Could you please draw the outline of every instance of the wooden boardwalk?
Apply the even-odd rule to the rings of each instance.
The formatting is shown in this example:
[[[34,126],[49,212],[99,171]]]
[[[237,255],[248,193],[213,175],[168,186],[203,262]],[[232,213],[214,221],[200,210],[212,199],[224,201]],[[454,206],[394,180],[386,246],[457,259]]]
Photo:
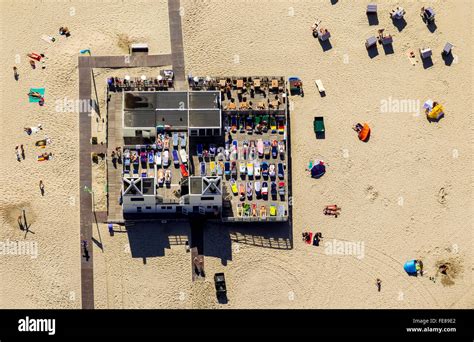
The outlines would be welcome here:
[[[185,73],[184,50],[183,44],[182,29],[181,16],[180,9],[181,5],[179,0],[168,0],[168,9],[170,33],[171,49],[172,61],[173,69],[175,77],[175,88],[178,90],[186,90],[187,88]]]
[[[122,207],[119,203],[119,199],[121,194],[122,170],[122,164],[117,164],[117,168],[114,167],[112,161],[108,157],[107,172],[108,196],[108,202],[107,206],[108,210],[108,216],[107,221],[113,223],[124,223]],[[121,123],[122,98],[121,93],[115,94],[111,93],[108,105],[107,130],[107,136],[108,150],[107,155],[111,155],[115,148],[123,145],[123,135]]]

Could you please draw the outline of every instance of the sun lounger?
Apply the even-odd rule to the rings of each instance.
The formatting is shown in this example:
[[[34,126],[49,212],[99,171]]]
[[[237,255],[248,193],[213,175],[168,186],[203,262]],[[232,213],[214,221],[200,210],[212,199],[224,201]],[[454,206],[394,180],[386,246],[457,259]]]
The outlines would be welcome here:
[[[213,161],[211,161],[210,164],[210,174],[211,176],[215,176],[216,174],[216,163]]]
[[[263,182],[262,183],[261,193],[263,198],[266,199],[268,198],[268,182],[265,181]]]
[[[162,156],[161,151],[160,153],[159,151],[155,153],[155,163],[159,168],[162,164]]]
[[[285,178],[284,177],[284,167],[283,163],[279,162],[281,163],[278,163],[278,177],[281,179]]]
[[[245,187],[244,183],[240,183],[239,186],[240,201],[241,200],[245,200]]]
[[[168,167],[169,165],[169,151],[164,151],[162,155],[162,161],[163,167]]]
[[[270,119],[270,129],[272,133],[276,133],[277,130],[276,119],[274,116],[271,116]]]
[[[267,210],[265,205],[261,205],[260,210],[260,216],[262,219],[266,219],[267,215]]]
[[[182,177],[188,177],[189,175],[188,171],[185,165],[183,164],[180,165],[180,170]]]
[[[237,168],[236,163],[234,160],[231,164],[231,174],[232,178],[236,178],[237,176]]]
[[[316,79],[318,80],[315,80],[315,84],[318,89],[320,93],[325,93],[325,89],[321,80],[320,79]]]
[[[279,141],[278,144],[278,151],[281,159],[284,159],[285,153],[285,142],[283,141]]]
[[[206,176],[206,164],[205,162],[201,162],[200,165],[200,175],[202,176]]]
[[[171,170],[167,169],[169,170],[166,170],[165,175],[165,184],[171,184],[172,177]]]
[[[257,144],[257,150],[259,158],[262,158],[264,155],[264,144],[262,139],[258,139]]]
[[[215,157],[217,149],[216,145],[212,144],[210,144],[209,149],[209,157]]]
[[[226,176],[230,175],[230,162],[226,161],[224,164],[224,173]]]
[[[240,176],[244,178],[246,174],[246,163],[244,162],[240,162],[239,166],[239,170]]]
[[[261,163],[261,172],[263,177],[266,178],[268,177],[268,171],[269,167],[267,162],[265,161]]]
[[[182,133],[184,132],[180,133],[180,145],[182,148],[186,148],[186,133]]]
[[[178,152],[177,150],[173,150],[172,152],[173,162],[175,166],[179,166],[179,159]]]
[[[249,217],[251,212],[251,208],[250,204],[246,203],[243,203],[242,208],[243,206],[243,216],[248,217]]]
[[[238,190],[236,182],[234,179],[231,179],[230,182],[231,186],[231,190],[234,195],[234,196],[238,195]]]
[[[203,145],[201,144],[197,144],[197,153],[198,157],[202,157],[203,149]]]
[[[278,216],[281,217],[285,216],[285,208],[283,204],[280,204],[278,207]]]
[[[246,168],[247,166],[247,173],[249,177],[253,177],[254,173],[254,167],[253,162],[248,162]]]
[[[253,196],[253,187],[252,182],[247,182],[246,185],[246,193],[248,200],[251,200]]]
[[[285,119],[283,118],[279,118],[278,121],[278,133],[283,134],[285,130]]]
[[[149,165],[153,165],[154,163],[154,155],[153,151],[149,151],[147,155],[148,159],[148,163]]]
[[[188,160],[187,158],[187,154],[185,149],[180,149],[179,153],[181,160],[182,163],[185,164],[186,164]]]
[[[175,148],[177,148],[179,143],[179,136],[177,132],[174,132],[172,136],[173,146]]]
[[[222,161],[218,161],[220,162],[217,162],[217,174],[218,176],[222,176],[224,171],[224,163]]]
[[[252,217],[256,217],[258,216],[257,207],[257,206],[254,202],[251,206],[252,210],[251,208],[252,212]]]
[[[164,175],[164,171],[163,169],[159,169],[158,172],[158,184],[161,185],[164,183],[164,179],[165,179]]]
[[[238,121],[236,116],[232,116],[231,119],[231,129],[232,133],[236,133],[237,131],[238,125]]]
[[[238,203],[237,206],[237,215],[238,217],[242,217],[243,215],[243,210],[242,203]]]
[[[261,174],[261,170],[260,163],[259,161],[254,161],[254,174],[256,178],[260,178]]]
[[[270,205],[270,216],[276,216],[277,212],[277,209],[275,204],[274,203]]]

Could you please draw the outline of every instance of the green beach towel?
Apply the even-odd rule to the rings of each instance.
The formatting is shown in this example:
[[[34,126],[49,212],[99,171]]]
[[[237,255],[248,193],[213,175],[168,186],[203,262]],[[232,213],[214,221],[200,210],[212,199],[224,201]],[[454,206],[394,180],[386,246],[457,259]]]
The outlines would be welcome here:
[[[30,88],[30,92],[36,92],[40,93],[43,98],[45,93],[45,88]],[[29,102],[32,103],[38,103],[40,100],[40,98],[36,98],[36,97],[29,96]]]

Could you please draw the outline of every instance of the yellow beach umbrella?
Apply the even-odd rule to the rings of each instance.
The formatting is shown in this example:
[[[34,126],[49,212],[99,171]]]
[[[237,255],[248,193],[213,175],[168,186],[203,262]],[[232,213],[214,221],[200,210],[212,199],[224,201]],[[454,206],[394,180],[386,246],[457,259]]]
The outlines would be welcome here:
[[[428,113],[428,118],[434,120],[439,120],[444,114],[444,109],[442,105],[438,104]]]

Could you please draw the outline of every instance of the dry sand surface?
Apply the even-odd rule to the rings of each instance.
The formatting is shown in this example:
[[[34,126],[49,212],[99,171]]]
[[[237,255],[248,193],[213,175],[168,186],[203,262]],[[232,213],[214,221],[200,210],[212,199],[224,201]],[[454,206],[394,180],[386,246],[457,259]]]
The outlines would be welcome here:
[[[205,230],[206,279],[192,283],[190,259],[182,242],[189,236],[189,225],[181,223],[136,226],[110,237],[104,225],[94,226],[94,237],[102,243],[103,251],[94,245],[95,307],[99,308],[474,308],[472,265],[473,192],[472,171],[472,3],[467,0],[430,2],[437,12],[437,29],[431,33],[418,15],[422,4],[414,1],[379,1],[379,26],[369,26],[365,12],[366,1],[257,0],[253,1],[183,1],[183,20],[186,72],[195,75],[297,75],[304,81],[305,97],[292,99],[291,118],[293,177],[293,230],[263,225],[248,228],[211,225]],[[7,153],[0,167],[4,175],[22,175],[16,181],[0,180],[4,195],[0,201],[0,240],[24,238],[15,221],[22,207],[27,209],[33,233],[26,237],[39,243],[39,256],[1,256],[0,306],[6,308],[80,308],[79,210],[78,203],[78,127],[76,114],[54,112],[54,99],[77,98],[77,52],[87,46],[96,55],[123,54],[119,41],[134,40],[149,42],[152,53],[170,53],[167,2],[1,1],[1,141]],[[35,162],[34,136],[27,137],[22,127],[42,123],[45,130],[36,136],[50,135],[54,160],[44,163]],[[386,55],[379,45],[377,57],[370,59],[363,42],[381,26],[394,35],[394,53]],[[362,258],[352,255],[327,255],[324,244],[333,240],[364,243]],[[446,117],[437,123],[429,123],[420,111],[424,101],[431,98],[445,105]],[[211,277],[217,272],[226,272],[229,302],[227,306],[217,305]],[[424,70],[422,63],[412,66],[405,52],[427,46],[433,48],[433,67]],[[324,51],[309,29],[317,17],[331,32],[331,49]],[[317,181],[304,172],[308,159],[318,157],[328,162],[327,174]],[[413,100],[419,113],[382,110],[383,101]],[[404,261],[421,257],[425,266],[425,277],[408,277],[403,270]],[[31,70],[24,55],[32,51],[43,52],[49,57],[46,70]],[[47,104],[42,108],[27,102],[28,87],[45,85]],[[392,23],[387,13],[398,4],[405,8],[407,25],[400,33]],[[368,143],[360,142],[350,126],[357,122],[369,122],[373,133]],[[302,231],[321,231],[324,237],[320,248],[301,243]],[[316,141],[311,123],[314,116],[325,116],[326,139]],[[439,55],[446,41],[454,43],[456,62],[447,67]],[[322,215],[323,206],[336,203],[343,208],[338,219]],[[27,159],[18,164],[13,150],[16,144],[26,144]],[[13,80],[12,69],[16,53],[21,56],[19,83]],[[322,79],[328,95],[321,98],[313,83],[314,79]],[[73,34],[67,40],[56,33],[59,26],[67,25]],[[442,276],[436,267],[442,263],[450,263],[450,277]],[[43,33],[59,38],[54,44],[47,44],[40,38]],[[46,195],[42,199],[38,189],[39,178],[46,183]],[[374,279],[382,278],[382,291],[378,294]],[[76,7],[76,15],[69,16],[70,7]]]

